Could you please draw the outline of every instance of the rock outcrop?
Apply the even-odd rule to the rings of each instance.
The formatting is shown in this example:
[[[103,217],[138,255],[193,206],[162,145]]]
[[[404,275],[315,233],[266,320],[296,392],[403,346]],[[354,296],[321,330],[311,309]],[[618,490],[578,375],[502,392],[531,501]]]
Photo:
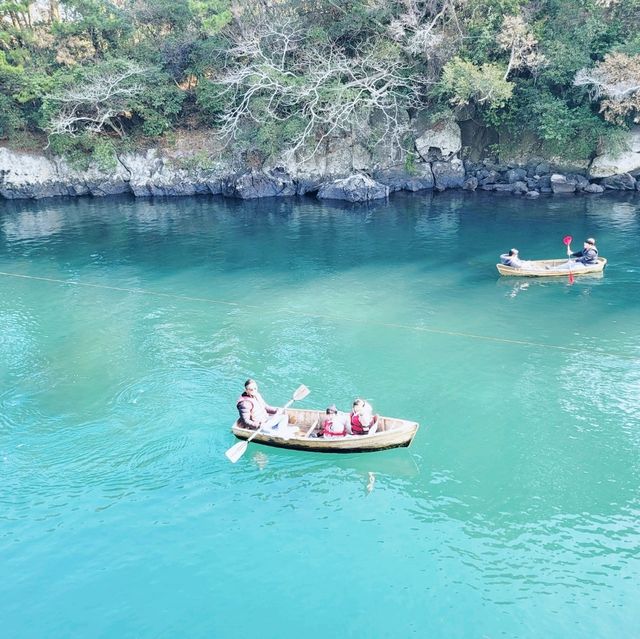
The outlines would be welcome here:
[[[425,162],[436,160],[442,160],[446,161],[450,160],[458,154],[462,147],[462,143],[460,126],[456,122],[448,121],[439,122],[425,129],[415,141],[415,146],[418,153]]]
[[[617,154],[605,154],[598,156],[593,160],[589,169],[589,176],[592,178],[607,178],[615,175],[640,173],[640,126],[634,126],[630,132],[627,141],[628,150],[622,152]]]
[[[341,199],[353,202],[366,202],[387,197],[390,192],[457,189],[493,191],[534,198],[542,195],[584,193],[601,193],[606,190],[640,190],[640,125],[630,132],[627,151],[614,158],[604,155],[595,158],[589,168],[561,169],[556,161],[531,158],[525,162],[501,163],[489,159],[473,161],[462,144],[461,129],[456,122],[444,121],[432,124],[425,113],[403,123],[414,137],[410,148],[392,144],[384,138],[376,140],[374,116],[368,131],[328,138],[316,149],[286,150],[267,159],[258,152],[227,154],[211,145],[204,151],[191,149],[188,137],[169,149],[150,149],[136,153],[124,153],[113,157],[112,166],[107,167],[92,163],[82,170],[62,158],[40,153],[26,153],[0,147],[0,197],[12,199],[86,195],[97,197],[126,193],[139,197],[209,194],[245,199],[315,194],[322,199]],[[465,121],[466,136],[471,135],[469,121]],[[472,156],[477,156],[481,149],[476,147]]]
[[[351,202],[364,202],[388,197],[390,190],[388,186],[380,183],[365,175],[361,174],[356,174],[346,178],[335,180],[321,186],[317,194],[318,199],[332,199],[345,200]]]

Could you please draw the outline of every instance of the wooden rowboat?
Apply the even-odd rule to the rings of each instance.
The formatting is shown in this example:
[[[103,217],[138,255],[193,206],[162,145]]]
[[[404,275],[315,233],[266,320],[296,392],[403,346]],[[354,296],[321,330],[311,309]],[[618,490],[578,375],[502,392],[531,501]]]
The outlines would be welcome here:
[[[532,277],[557,277],[562,276],[566,277],[571,272],[575,276],[598,273],[602,273],[607,263],[606,258],[599,257],[597,263],[592,265],[577,266],[570,271],[566,268],[558,268],[567,263],[567,259],[559,259],[528,261],[529,268],[524,269],[520,269],[500,264],[496,264],[499,274],[505,276]]]
[[[288,439],[270,432],[259,432],[252,441],[266,445],[284,448],[317,452],[342,453],[375,451],[398,447],[408,447],[412,442],[419,427],[418,423],[405,420],[380,416],[374,433],[363,435],[347,435],[343,437],[336,437],[326,438],[309,436],[318,429],[318,425],[324,417],[324,411],[297,409],[286,409],[290,425],[298,427]],[[254,434],[255,430],[245,428],[236,421],[232,427],[232,432],[237,438],[245,440]]]

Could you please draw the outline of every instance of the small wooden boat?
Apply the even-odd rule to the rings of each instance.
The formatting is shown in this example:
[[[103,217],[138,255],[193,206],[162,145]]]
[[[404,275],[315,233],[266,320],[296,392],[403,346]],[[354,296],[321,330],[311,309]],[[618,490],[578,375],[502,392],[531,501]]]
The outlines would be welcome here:
[[[581,266],[578,265],[570,271],[566,268],[558,268],[567,263],[567,259],[557,259],[528,261],[528,268],[516,268],[500,264],[496,264],[499,273],[503,276],[534,277],[551,277],[568,276],[569,272],[576,276],[598,273],[602,273],[607,263],[607,259],[599,256],[597,264]]]
[[[419,427],[418,423],[405,420],[379,416],[377,422],[377,427],[365,435],[350,435],[327,438],[311,436],[318,432],[320,422],[325,416],[324,411],[297,409],[286,409],[290,425],[298,428],[288,438],[269,432],[259,432],[252,441],[266,445],[284,448],[317,452],[342,453],[375,451],[398,447],[408,447],[412,442]],[[232,427],[232,432],[237,438],[245,440],[254,434],[255,430],[245,428],[236,421]]]

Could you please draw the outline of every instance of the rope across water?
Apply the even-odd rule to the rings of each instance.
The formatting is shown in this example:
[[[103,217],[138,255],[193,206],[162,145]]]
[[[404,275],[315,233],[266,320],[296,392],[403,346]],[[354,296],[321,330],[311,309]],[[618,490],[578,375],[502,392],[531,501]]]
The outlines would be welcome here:
[[[583,353],[582,348],[531,341],[505,338],[444,329],[389,322],[375,321],[358,318],[303,312],[291,309],[275,308],[275,312],[331,321],[342,321],[380,326],[392,328],[486,341],[523,346],[549,349],[575,353]],[[182,295],[155,291],[148,289],[121,287],[70,280],[20,274],[0,271],[0,276],[39,281],[70,286],[76,286],[131,293],[187,301],[193,301],[228,306],[243,309],[258,310],[263,313],[265,308],[261,305],[255,305],[203,297]],[[624,353],[597,351],[596,355],[635,360],[640,358]]]

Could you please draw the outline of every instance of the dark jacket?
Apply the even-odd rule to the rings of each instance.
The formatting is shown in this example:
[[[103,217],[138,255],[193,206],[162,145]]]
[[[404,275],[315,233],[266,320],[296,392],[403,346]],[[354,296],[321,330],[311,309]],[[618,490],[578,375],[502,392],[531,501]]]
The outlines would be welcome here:
[[[237,401],[237,407],[242,425],[249,428],[256,429],[260,427],[268,418],[268,416],[277,413],[278,409],[267,404],[259,393],[255,393],[254,397],[249,396],[245,391]]]
[[[571,257],[577,258],[576,261],[585,264],[596,264],[598,260],[598,251],[595,246],[590,246],[590,247],[577,252],[571,254]]]

